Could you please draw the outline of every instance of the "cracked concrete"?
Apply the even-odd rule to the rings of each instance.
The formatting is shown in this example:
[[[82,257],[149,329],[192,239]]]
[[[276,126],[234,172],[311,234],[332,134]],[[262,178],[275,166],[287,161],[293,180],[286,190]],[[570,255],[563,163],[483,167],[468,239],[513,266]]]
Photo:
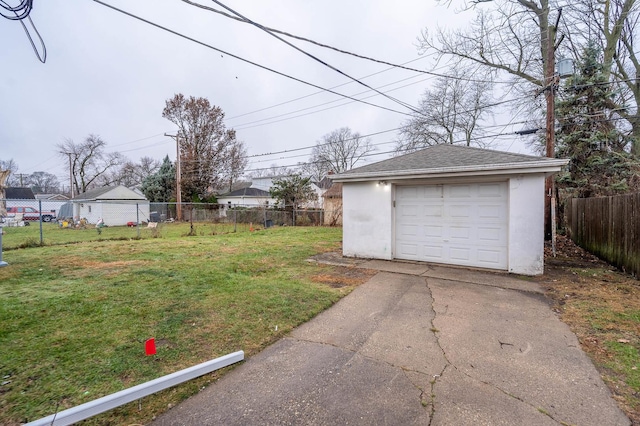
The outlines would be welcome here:
[[[628,425],[629,421],[618,408],[590,361],[580,349],[575,336],[552,313],[536,285],[508,275],[401,262],[369,261],[352,264],[382,271],[331,308],[248,360],[202,392],[174,408],[156,420],[157,425],[323,424],[438,425],[526,424],[531,425],[579,424],[584,425]]]

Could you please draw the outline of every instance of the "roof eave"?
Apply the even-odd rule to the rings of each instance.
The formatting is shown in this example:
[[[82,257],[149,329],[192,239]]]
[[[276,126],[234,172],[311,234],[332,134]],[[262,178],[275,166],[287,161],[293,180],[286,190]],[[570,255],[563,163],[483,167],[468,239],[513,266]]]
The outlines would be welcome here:
[[[335,182],[367,181],[381,179],[389,179],[400,180],[426,178],[459,177],[497,175],[532,173],[541,173],[548,174],[560,171],[561,167],[568,163],[569,159],[548,159],[543,162],[538,161],[498,164],[448,167],[411,170],[400,170],[358,173],[349,173],[334,175],[330,178]]]

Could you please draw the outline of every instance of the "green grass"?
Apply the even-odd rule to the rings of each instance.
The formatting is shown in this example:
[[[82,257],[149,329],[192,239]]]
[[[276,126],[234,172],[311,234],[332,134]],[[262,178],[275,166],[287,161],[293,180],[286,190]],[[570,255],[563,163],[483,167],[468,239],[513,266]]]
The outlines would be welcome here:
[[[5,384],[0,387],[0,424],[17,424],[52,414],[59,403],[62,410],[237,350],[252,354],[328,307],[349,291],[352,287],[336,288],[314,282],[311,278],[324,268],[305,261],[312,254],[339,249],[341,230],[329,228],[275,228],[254,232],[214,234],[202,227],[201,235],[186,237],[185,225],[164,225],[162,237],[137,240],[99,241],[11,250],[4,253],[4,260],[10,264],[0,270],[0,378]],[[138,406],[115,410],[94,420],[95,424],[144,423],[163,409],[196,391],[209,378],[145,399],[144,409],[139,412]],[[144,356],[144,340],[156,338],[157,356]],[[102,236],[113,230],[107,227]],[[59,230],[74,233],[80,230]]]
[[[616,341],[608,341],[606,344],[607,348],[615,355],[612,359],[606,366],[620,373],[625,379],[626,384],[632,388],[636,393],[640,392],[640,354],[637,347],[633,346],[633,342],[623,343]]]
[[[193,234],[197,236],[207,236],[250,231],[250,224],[246,224],[210,223],[193,223],[193,233],[189,223],[160,224],[154,229],[141,225],[139,229],[135,227],[117,226],[102,228],[100,234],[96,228],[90,225],[85,229],[62,228],[55,223],[42,223],[42,245],[56,245],[83,242],[113,240],[142,239],[164,237],[178,237]],[[3,246],[4,250],[41,246],[39,222],[30,222],[29,226],[19,227],[4,227]]]

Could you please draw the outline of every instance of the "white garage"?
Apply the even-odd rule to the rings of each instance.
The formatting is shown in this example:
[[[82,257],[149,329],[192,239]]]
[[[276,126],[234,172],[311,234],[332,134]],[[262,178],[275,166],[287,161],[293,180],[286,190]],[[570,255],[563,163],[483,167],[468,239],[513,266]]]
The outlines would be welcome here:
[[[343,255],[367,258],[412,260],[510,271],[514,273],[533,275],[543,273],[544,225],[544,177],[560,170],[567,161],[451,145],[438,145],[413,153],[361,167],[335,176],[334,181],[343,183]]]
[[[396,189],[395,241],[396,249],[396,258],[500,269],[507,269],[508,202],[506,181],[500,182],[406,186],[398,185]]]

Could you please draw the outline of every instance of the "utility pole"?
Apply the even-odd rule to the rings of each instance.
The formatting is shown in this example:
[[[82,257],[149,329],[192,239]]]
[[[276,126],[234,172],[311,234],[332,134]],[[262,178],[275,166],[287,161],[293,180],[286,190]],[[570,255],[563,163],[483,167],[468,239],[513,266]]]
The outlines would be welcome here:
[[[552,159],[555,155],[555,93],[554,89],[555,81],[555,69],[554,34],[555,32],[550,25],[547,32],[548,41],[545,76],[546,90],[546,156]],[[553,226],[551,222],[551,199],[553,196],[553,176],[548,176],[545,181],[545,233],[546,239],[550,238]]]
[[[73,199],[75,194],[74,195],[73,175],[73,170],[71,158],[71,153],[67,151],[66,155],[67,153],[69,160],[69,169],[70,189],[70,198]]]
[[[164,135],[175,139],[177,148],[176,167],[176,220],[181,221],[182,219],[181,181],[181,172],[180,153],[179,136],[165,133]]]
[[[556,37],[558,25],[563,10],[560,7],[555,25],[549,25],[547,29],[547,45],[545,74],[546,106],[546,156],[549,158],[555,158],[555,87],[557,83],[557,78],[555,70],[555,63]],[[556,220],[555,192],[554,176],[548,176],[545,181],[545,239],[551,239],[554,256],[555,254]]]

